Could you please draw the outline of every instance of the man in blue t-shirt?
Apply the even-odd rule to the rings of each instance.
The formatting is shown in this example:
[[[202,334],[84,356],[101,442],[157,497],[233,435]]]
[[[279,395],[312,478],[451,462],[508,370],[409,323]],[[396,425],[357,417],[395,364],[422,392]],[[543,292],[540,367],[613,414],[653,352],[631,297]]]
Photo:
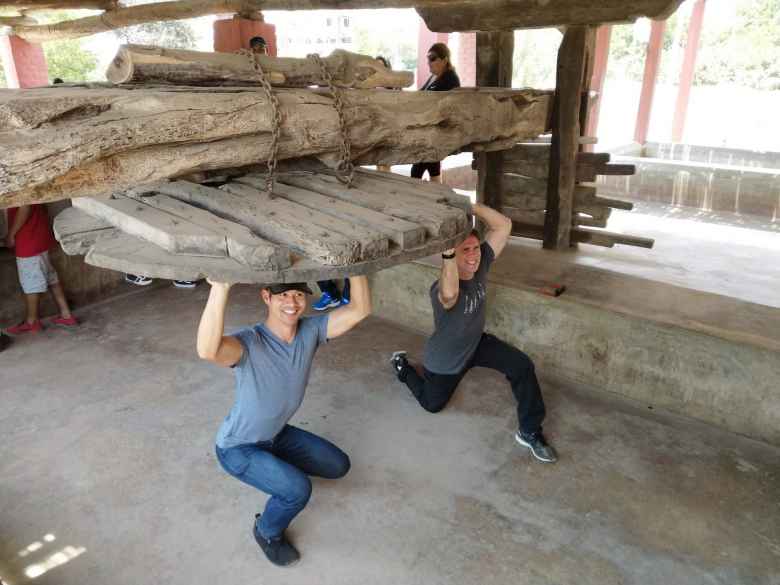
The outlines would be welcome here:
[[[547,442],[542,432],[542,423],[545,416],[544,404],[532,361],[525,353],[492,335],[484,333],[486,306],[487,273],[491,264],[502,252],[511,233],[512,223],[510,219],[485,205],[475,204],[472,212],[487,224],[486,241],[480,245],[478,233],[473,231],[458,247],[444,252],[440,279],[431,285],[430,296],[434,314],[435,330],[425,345],[422,376],[408,363],[406,351],[395,352],[391,360],[398,378],[408,386],[423,408],[432,413],[441,411],[450,399],[460,381],[472,367],[487,367],[503,373],[508,379],[517,402],[517,413],[519,425],[515,438],[518,443],[530,449],[535,458],[544,462],[554,462],[558,459],[555,451]]]
[[[270,495],[263,513],[256,516],[253,531],[255,539],[271,562],[280,566],[289,566],[299,559],[299,554],[283,533],[293,519],[307,505],[312,489],[310,476],[334,479],[343,477],[350,468],[349,458],[341,449],[321,437],[287,424],[302,403],[314,355],[319,345],[347,332],[369,315],[371,308],[368,284],[365,276],[352,277],[352,303],[325,315],[303,317],[311,291],[305,283],[276,284],[262,289],[261,296],[268,309],[267,320],[228,336],[224,336],[224,317],[231,284],[210,281],[211,291],[199,325],[196,350],[201,358],[234,369],[236,384],[236,401],[219,429],[216,441],[216,454],[221,465],[229,474]]]

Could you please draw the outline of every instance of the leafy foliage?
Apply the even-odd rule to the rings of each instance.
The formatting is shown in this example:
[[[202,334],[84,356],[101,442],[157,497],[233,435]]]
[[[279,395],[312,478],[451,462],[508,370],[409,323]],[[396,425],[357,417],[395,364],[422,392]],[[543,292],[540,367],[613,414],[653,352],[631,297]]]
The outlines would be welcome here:
[[[67,82],[72,82],[88,80],[94,80],[98,61],[94,54],[82,48],[80,39],[65,40],[48,42],[43,45],[44,52],[48,68],[49,78],[53,79],[58,77]]]
[[[193,49],[197,43],[197,38],[191,26],[183,21],[169,21],[165,22],[152,22],[125,28],[115,31],[122,43],[144,44],[179,49]]]

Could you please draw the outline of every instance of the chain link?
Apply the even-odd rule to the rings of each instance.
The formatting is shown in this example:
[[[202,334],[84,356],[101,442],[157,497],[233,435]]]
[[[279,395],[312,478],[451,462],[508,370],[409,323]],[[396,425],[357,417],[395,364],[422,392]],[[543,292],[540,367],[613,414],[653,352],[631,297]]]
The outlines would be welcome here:
[[[312,61],[319,67],[324,81],[326,82],[333,99],[334,106],[337,112],[339,121],[341,144],[341,157],[336,170],[336,176],[340,181],[348,186],[352,185],[355,171],[351,159],[351,147],[347,131],[346,117],[344,111],[344,103],[342,99],[341,91],[334,85],[332,77],[320,55],[315,53],[306,57]]]
[[[239,53],[248,57],[252,66],[257,74],[262,87],[271,106],[272,110],[272,137],[270,153],[267,163],[267,171],[265,179],[265,189],[270,199],[273,198],[273,189],[275,184],[278,152],[281,131],[282,119],[280,103],[277,97],[274,93],[270,83],[266,77],[258,58],[258,54],[242,48]]]

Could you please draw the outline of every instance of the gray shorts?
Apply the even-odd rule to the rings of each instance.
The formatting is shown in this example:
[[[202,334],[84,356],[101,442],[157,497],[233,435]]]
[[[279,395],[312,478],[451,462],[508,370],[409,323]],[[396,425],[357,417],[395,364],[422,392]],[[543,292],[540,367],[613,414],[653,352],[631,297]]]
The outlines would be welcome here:
[[[43,293],[47,291],[49,285],[53,285],[59,282],[57,273],[51,263],[48,252],[44,252],[35,256],[23,258],[16,258],[19,279],[24,293],[28,294]]]

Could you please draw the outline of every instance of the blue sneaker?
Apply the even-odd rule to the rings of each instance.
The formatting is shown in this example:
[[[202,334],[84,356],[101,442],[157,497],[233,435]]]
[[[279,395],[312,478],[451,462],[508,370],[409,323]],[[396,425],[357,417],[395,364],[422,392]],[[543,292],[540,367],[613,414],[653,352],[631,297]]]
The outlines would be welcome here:
[[[340,303],[343,307],[343,305],[348,305],[350,302],[350,298],[347,296],[342,296]]]
[[[338,307],[341,303],[340,299],[335,299],[326,292],[321,295],[319,300],[314,304],[313,304],[312,308],[317,311],[323,311],[333,307]]]

